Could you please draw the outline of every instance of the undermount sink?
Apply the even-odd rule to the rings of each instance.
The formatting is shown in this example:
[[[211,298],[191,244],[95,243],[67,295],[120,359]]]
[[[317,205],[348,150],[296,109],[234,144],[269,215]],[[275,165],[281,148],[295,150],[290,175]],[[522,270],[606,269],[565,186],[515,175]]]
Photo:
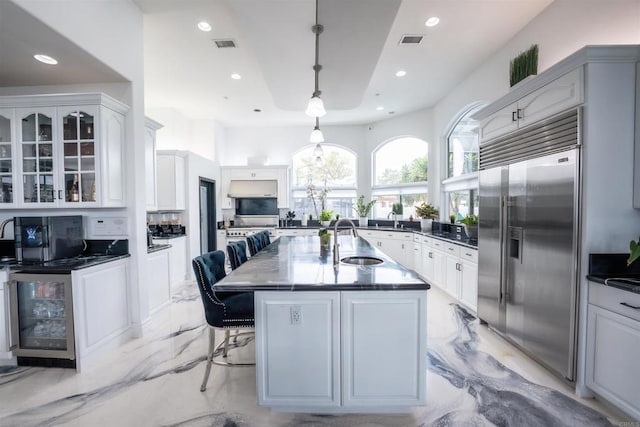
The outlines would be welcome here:
[[[341,259],[342,264],[343,263],[357,265],[375,265],[383,263],[382,259],[374,257],[362,256],[352,256],[350,257],[346,257]]]

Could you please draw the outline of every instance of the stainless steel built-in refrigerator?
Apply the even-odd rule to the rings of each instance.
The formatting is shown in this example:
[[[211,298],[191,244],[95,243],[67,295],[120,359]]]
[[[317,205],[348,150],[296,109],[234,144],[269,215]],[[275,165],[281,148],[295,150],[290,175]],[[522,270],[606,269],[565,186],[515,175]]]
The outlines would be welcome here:
[[[481,144],[480,155],[479,192],[479,269],[478,317],[536,359],[569,380],[574,380],[575,360],[576,324],[579,182],[579,110],[574,110],[519,132]]]

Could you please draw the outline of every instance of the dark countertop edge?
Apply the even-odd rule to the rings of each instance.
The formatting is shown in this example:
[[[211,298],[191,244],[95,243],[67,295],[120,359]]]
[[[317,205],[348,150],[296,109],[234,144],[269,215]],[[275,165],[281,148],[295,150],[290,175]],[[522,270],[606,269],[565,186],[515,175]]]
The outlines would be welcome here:
[[[153,236],[152,234],[152,239],[157,240],[168,240],[177,238],[186,237],[187,236],[186,232],[185,234],[172,235],[160,236]]]
[[[148,246],[147,249],[147,254],[153,253],[173,247],[169,244],[155,244],[152,246]]]
[[[426,283],[406,284],[360,284],[356,283],[350,284],[329,284],[322,283],[318,284],[304,284],[296,285],[286,284],[242,285],[221,285],[223,286],[214,285],[217,291],[226,292],[246,291],[250,290],[255,292],[264,291],[290,291],[294,292],[317,291],[323,292],[336,291],[426,291],[430,289],[431,285]]]
[[[408,228],[378,227],[373,227],[369,226],[367,227],[357,227],[358,230],[387,231],[410,233],[415,233],[421,235],[456,244],[477,250],[477,246],[460,240],[435,235],[430,232],[426,232],[419,230]],[[305,230],[309,229],[316,230],[325,227],[313,226],[293,226],[289,227],[277,227],[276,230],[280,229],[285,230]],[[350,226],[339,226],[338,230],[350,229]],[[328,227],[331,229],[334,227]]]
[[[108,258],[97,259],[89,263],[73,267],[63,266],[56,267],[18,266],[17,265],[9,266],[11,273],[36,274],[69,274],[73,271],[88,268],[107,263],[131,257],[131,254],[122,254],[124,255],[119,255]]]
[[[595,275],[586,275],[587,279],[592,282],[600,284],[604,286],[612,287],[618,289],[629,292],[633,293],[640,294],[640,284],[638,285],[630,284],[618,281],[611,280],[605,284],[605,280],[611,277],[604,277]]]

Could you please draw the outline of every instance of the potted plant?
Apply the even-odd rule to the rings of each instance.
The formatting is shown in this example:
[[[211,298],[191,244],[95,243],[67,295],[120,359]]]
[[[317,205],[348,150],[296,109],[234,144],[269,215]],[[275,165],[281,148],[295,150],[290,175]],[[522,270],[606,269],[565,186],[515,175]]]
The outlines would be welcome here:
[[[327,210],[323,210],[320,214],[318,218],[322,226],[326,227],[329,226],[333,216],[333,211]]]
[[[430,231],[432,226],[433,219],[438,219],[439,215],[439,210],[432,205],[424,202],[420,205],[415,207],[415,211],[417,216],[421,218],[421,231]]]
[[[453,224],[454,224],[456,219],[456,215],[455,214],[451,214],[449,217],[450,219],[450,223]]]
[[[320,244],[321,253],[329,250],[330,244],[331,234],[328,229],[324,228],[323,228],[318,231],[319,238],[320,236],[320,240],[321,246]]]
[[[478,216],[473,214],[469,214],[469,215],[459,221],[460,223],[464,224],[467,236],[472,239],[477,239],[478,233]]]
[[[376,202],[376,200],[372,200],[367,203],[364,202],[364,194],[358,197],[356,204],[353,208],[357,215],[359,219],[359,224],[362,228],[368,225],[368,217],[369,213],[373,206]]]

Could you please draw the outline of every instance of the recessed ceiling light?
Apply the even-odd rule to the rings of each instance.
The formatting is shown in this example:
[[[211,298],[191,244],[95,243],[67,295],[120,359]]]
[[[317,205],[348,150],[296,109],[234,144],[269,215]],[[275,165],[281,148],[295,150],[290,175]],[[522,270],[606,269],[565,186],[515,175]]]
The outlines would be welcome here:
[[[434,16],[432,16],[425,21],[425,25],[428,27],[432,27],[437,26],[440,20],[438,17]]]
[[[380,111],[384,110],[384,107],[383,106],[380,106],[376,107],[377,112],[378,111]]]
[[[41,54],[38,54],[34,55],[34,58],[39,61],[46,64],[53,65],[58,64],[57,60],[49,56]]]
[[[394,74],[398,77],[402,77],[406,75],[406,71],[402,70],[398,71]]]
[[[212,27],[211,26],[208,22],[204,21],[202,21],[197,24],[198,28],[202,31],[207,32],[211,31]]]
[[[232,75],[231,73],[231,78],[235,80],[240,80],[242,78],[241,75],[237,74],[238,73],[233,73]]]

